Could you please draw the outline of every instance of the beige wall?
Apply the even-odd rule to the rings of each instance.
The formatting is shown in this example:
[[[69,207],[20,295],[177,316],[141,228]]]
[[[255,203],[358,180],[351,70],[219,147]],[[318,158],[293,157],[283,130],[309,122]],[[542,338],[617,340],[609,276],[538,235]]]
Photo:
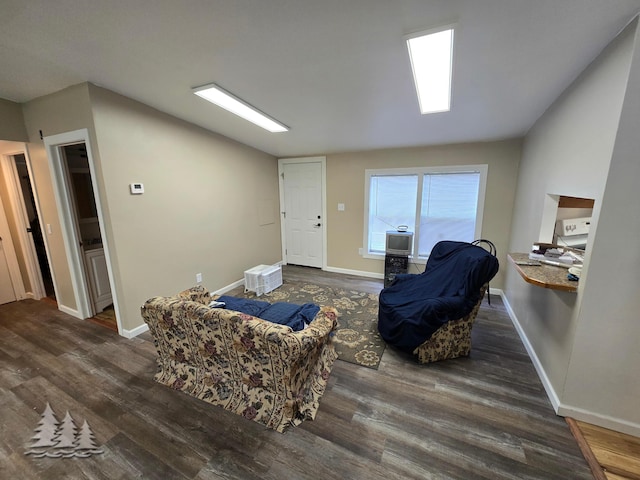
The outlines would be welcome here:
[[[279,215],[274,214],[275,223],[262,226],[258,215],[260,203],[270,204],[277,211],[278,188],[277,161],[274,157],[187,123],[104,89],[90,85],[90,94],[97,139],[94,149],[99,151],[97,166],[101,195],[123,327],[130,331],[142,324],[139,308],[146,299],[156,295],[169,295],[194,285],[196,273],[202,273],[204,285],[210,290],[216,290],[242,278],[244,270],[259,264],[271,264],[281,260]],[[129,184],[133,182],[144,183],[144,195],[130,195]]]
[[[552,401],[560,413],[602,424],[605,417],[638,422],[637,396],[628,395],[623,382],[618,382],[615,389],[607,391],[608,380],[602,375],[592,376],[597,371],[578,367],[568,377],[569,365],[574,363],[573,355],[579,352],[581,356],[591,358],[591,364],[609,364],[607,371],[620,370],[628,386],[638,379],[634,362],[610,362],[630,352],[617,349],[626,343],[598,345],[605,329],[612,334],[610,340],[628,338],[629,332],[636,332],[632,337],[638,339],[637,310],[626,310],[621,317],[608,315],[601,310],[618,309],[611,302],[613,298],[619,298],[616,278],[621,275],[637,287],[637,267],[625,266],[618,271],[605,267],[608,257],[619,250],[617,245],[601,238],[612,234],[621,239],[636,239],[637,228],[632,236],[627,236],[622,214],[629,212],[627,205],[605,203],[610,189],[617,189],[607,181],[628,79],[634,45],[634,25],[610,45],[538,121],[525,138],[518,182],[509,250],[526,252],[539,237],[545,197],[549,194],[589,198],[595,199],[588,250],[577,294],[544,289],[525,283],[512,267],[507,267],[505,295],[533,353]],[[597,306],[597,321],[584,322],[594,314],[589,310]],[[580,394],[566,395],[565,385],[570,385]],[[626,171],[637,182],[637,168]],[[625,190],[628,201],[633,202],[633,191]],[[629,405],[635,405],[633,418],[629,416]],[[607,426],[620,428],[621,422]],[[591,287],[592,282],[600,286],[596,290]]]
[[[327,155],[327,183],[328,267],[380,274],[384,272],[384,260],[364,259],[357,252],[363,246],[365,169],[427,166],[485,164],[489,165],[482,230],[482,237],[491,240],[496,244],[501,266],[500,271],[490,286],[502,289],[504,272],[507,267],[506,257],[521,147],[521,140],[396,149]],[[345,203],[345,211],[337,211],[337,203]]]
[[[45,234],[49,246],[59,303],[73,311],[76,306],[55,200],[47,156],[39,131],[47,136],[83,129],[88,129],[94,161],[122,326],[125,334],[143,324],[139,311],[140,305],[150,296],[171,294],[195,284],[195,273],[202,273],[205,285],[213,291],[242,278],[244,270],[260,263],[274,263],[281,260],[279,219],[277,213],[278,188],[277,162],[274,157],[176,119],[139,103],[90,84],[81,84],[27,103],[23,109],[29,141],[28,147],[44,225],[51,224],[52,234]],[[274,209],[274,223],[263,225],[258,216],[259,205],[265,203]],[[145,195],[131,196],[128,185],[133,182],[145,183]]]
[[[0,140],[17,141],[24,142],[28,140],[27,133],[25,127],[23,114],[21,105],[4,99],[0,99]]]
[[[35,99],[23,105],[24,118],[29,140],[28,151],[32,164],[33,177],[41,209],[41,220],[45,227],[42,232],[49,249],[51,270],[55,281],[58,304],[71,310],[77,309],[58,213],[56,205],[50,169],[44,143],[40,138],[40,129],[44,137],[85,128],[92,134],[93,126],[87,84],[73,86],[56,93]],[[51,234],[47,234],[46,225],[51,225]]]

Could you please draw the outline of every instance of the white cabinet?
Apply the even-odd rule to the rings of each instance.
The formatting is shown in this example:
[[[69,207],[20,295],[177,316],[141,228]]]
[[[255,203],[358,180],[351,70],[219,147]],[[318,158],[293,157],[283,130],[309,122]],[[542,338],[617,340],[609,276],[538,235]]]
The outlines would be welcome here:
[[[111,293],[108,273],[105,256],[103,247],[85,251],[85,261],[87,272],[93,303],[96,313],[101,312],[106,307],[112,303],[112,293]]]

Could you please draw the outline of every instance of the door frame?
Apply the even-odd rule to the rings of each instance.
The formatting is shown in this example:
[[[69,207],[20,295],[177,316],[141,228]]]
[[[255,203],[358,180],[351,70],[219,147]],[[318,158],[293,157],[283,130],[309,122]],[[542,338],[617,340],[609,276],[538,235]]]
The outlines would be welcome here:
[[[45,137],[44,142],[52,177],[52,181],[56,205],[60,218],[62,230],[62,234],[76,302],[76,311],[67,308],[66,312],[80,319],[90,318],[93,314],[90,297],[90,286],[83,267],[84,261],[81,257],[78,234],[75,227],[73,206],[71,202],[71,191],[61,153],[62,147],[73,144],[84,143],[87,151],[87,157],[99,224],[100,232],[102,239],[118,330],[118,334],[122,334],[121,316],[115,286],[110,251],[110,243],[105,231],[105,222],[101,202],[100,187],[97,181],[95,165],[92,153],[90,136],[87,128]],[[59,302],[60,309],[63,309]]]
[[[327,231],[328,229],[326,199],[326,156],[317,156],[315,157],[284,158],[278,159],[279,200],[280,204],[282,260],[284,265],[287,265],[286,227],[284,185],[284,166],[288,164],[307,163],[320,163],[321,167],[321,192],[322,218],[324,227],[322,237],[322,270],[326,270],[327,266]]]
[[[26,296],[38,300],[46,296],[43,279],[32,236],[29,236],[27,228],[31,228],[28,222],[25,202],[14,158],[15,155],[24,155],[29,176],[29,182],[34,195],[38,220],[41,224],[40,209],[35,188],[29,155],[25,144],[21,144],[23,148],[3,154],[0,159],[0,166],[3,172],[11,206],[15,220],[19,223],[18,228],[18,242],[24,255],[28,278],[32,288],[32,292],[26,292]]]

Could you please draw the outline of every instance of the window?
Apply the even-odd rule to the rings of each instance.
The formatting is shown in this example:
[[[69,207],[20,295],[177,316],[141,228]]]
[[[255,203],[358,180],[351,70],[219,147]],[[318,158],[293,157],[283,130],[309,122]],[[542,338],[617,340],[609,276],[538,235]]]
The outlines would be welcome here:
[[[470,242],[480,237],[486,180],[488,165],[473,165],[475,166],[433,167],[401,169],[366,170],[365,203],[365,228],[364,239],[367,255],[383,255],[385,251],[385,236],[387,230],[394,230],[400,225],[407,225],[414,234],[413,257],[426,259],[437,242],[443,240],[454,240]]]

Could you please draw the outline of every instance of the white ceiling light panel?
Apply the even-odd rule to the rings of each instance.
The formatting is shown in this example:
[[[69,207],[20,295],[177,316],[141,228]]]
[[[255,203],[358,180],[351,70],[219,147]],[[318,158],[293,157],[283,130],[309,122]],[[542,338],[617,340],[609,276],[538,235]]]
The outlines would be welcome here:
[[[266,115],[244,101],[221,88],[215,84],[210,84],[194,88],[193,93],[208,101],[217,105],[236,115],[237,115],[273,133],[286,132],[289,128]]]
[[[453,53],[454,29],[451,25],[441,29],[422,32],[406,37],[421,113],[425,114],[450,111],[451,102],[451,89]]]

